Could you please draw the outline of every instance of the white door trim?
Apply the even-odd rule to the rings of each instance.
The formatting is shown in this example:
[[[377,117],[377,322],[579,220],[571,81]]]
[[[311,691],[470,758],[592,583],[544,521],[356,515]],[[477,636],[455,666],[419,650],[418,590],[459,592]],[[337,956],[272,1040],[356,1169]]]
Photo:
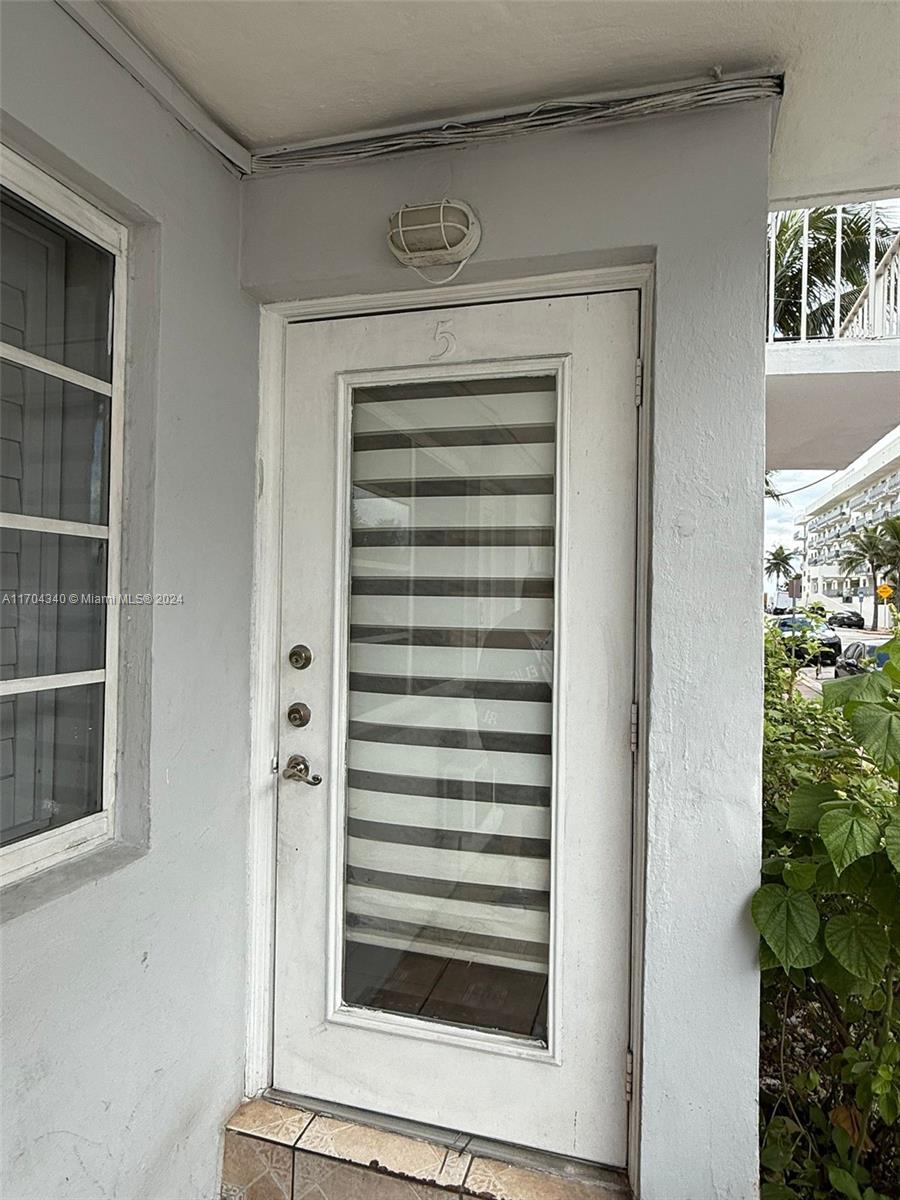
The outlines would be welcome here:
[[[284,358],[287,325],[296,321],[579,294],[629,289],[640,291],[640,353],[644,379],[636,381],[636,402],[642,406],[639,414],[635,677],[634,699],[640,714],[634,775],[633,866],[630,1046],[633,1058],[628,1147],[628,1171],[634,1195],[639,1195],[640,1088],[646,855],[646,758],[648,703],[650,515],[652,324],[654,269],[651,263],[472,284],[284,302],[260,308],[260,373],[251,640],[251,733],[248,848],[248,978],[245,1090],[252,1097],[272,1085],[274,933],[279,675],[280,596]]]
[[[283,387],[286,321],[263,308],[260,314],[259,377],[260,395],[256,454],[256,490],[251,625],[251,726],[248,849],[247,1029],[246,1034],[245,1093],[252,1097],[271,1085],[273,1054],[275,871],[277,807],[277,753],[278,737],[280,608]]]

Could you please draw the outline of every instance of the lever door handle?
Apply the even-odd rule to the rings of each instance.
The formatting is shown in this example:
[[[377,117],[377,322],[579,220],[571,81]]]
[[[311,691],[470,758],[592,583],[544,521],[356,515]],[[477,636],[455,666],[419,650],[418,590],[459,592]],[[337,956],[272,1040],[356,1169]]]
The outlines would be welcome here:
[[[301,755],[294,754],[289,757],[286,765],[282,772],[282,776],[285,780],[302,782],[312,786],[318,786],[322,781],[321,775],[317,774],[310,775],[310,765],[307,759]]]

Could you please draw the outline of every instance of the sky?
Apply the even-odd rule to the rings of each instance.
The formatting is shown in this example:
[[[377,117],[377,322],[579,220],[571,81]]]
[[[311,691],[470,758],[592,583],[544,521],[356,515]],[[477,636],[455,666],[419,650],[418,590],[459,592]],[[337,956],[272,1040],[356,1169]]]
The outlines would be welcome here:
[[[790,550],[797,550],[799,544],[794,541],[795,520],[831,487],[839,471],[782,470],[773,472],[771,478],[772,485],[783,497],[782,501],[765,500],[765,553],[781,545]],[[881,443],[895,437],[900,425],[876,441],[865,453],[879,447]],[[797,562],[799,568],[799,556]]]
[[[785,498],[781,501],[765,500],[765,553],[780,545],[790,550],[798,548],[794,540],[794,524],[797,517],[811,504],[829,489],[835,473],[818,470],[784,470],[773,472],[772,483]]]

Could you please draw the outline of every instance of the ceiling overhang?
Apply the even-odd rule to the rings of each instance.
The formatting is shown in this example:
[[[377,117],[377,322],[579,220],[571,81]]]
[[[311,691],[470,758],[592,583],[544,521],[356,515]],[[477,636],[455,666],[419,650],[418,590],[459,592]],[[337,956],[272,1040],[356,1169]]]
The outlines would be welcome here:
[[[484,120],[515,122],[561,97],[617,102],[692,81],[708,83],[779,69],[785,73],[785,91],[772,151],[770,201],[774,209],[900,194],[900,81],[896,69],[896,46],[900,41],[900,5],[873,0],[838,3],[679,0],[679,4],[623,0],[428,0],[249,0],[56,0],[188,127],[243,173],[272,162],[272,150],[337,146],[382,145],[399,134],[436,130],[439,146],[449,127]],[[405,148],[393,142],[385,154]]]

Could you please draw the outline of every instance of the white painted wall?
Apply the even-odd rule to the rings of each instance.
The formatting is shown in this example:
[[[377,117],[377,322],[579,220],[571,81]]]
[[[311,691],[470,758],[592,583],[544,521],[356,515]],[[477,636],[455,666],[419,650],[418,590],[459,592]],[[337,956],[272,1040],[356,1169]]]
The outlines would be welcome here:
[[[767,438],[766,469],[794,469],[827,470],[842,469],[900,422],[900,343],[892,339],[865,342],[846,339],[835,341],[769,344],[766,349]]]
[[[131,217],[159,223],[160,326],[136,331],[134,367],[158,348],[153,580],[159,589],[185,592],[184,608],[155,613],[152,647],[153,726],[149,744],[150,850],[144,856],[8,920],[3,929],[3,1194],[10,1200],[208,1200],[213,1195],[220,1124],[240,1095],[243,1050],[245,845],[250,548],[255,414],[256,312],[235,286],[239,185],[52,3],[4,4],[2,101],[18,143]],[[768,113],[757,107],[580,135],[572,134],[244,184],[243,280],[263,300],[420,286],[391,259],[384,244],[385,216],[400,203],[456,194],[473,202],[485,223],[484,243],[466,279],[502,278],[655,256],[658,267],[655,406],[648,892],[642,1163],[644,1200],[747,1200],[756,1193],[756,948],[745,910],[758,865],[761,662],[758,633],[763,461],[763,259]],[[718,599],[706,610],[691,603],[698,577]]]
[[[141,225],[134,241],[144,245],[134,290],[149,301],[158,271],[159,326],[147,315],[132,332],[129,369],[142,404],[157,404],[153,517],[146,493],[132,496],[136,524],[147,518],[155,589],[184,593],[184,606],[153,613],[152,673],[137,686],[152,689],[152,731],[131,729],[131,740],[149,738],[149,850],[118,870],[69,883],[67,892],[14,916],[3,925],[2,1106],[3,1193],[6,1200],[210,1200],[215,1192],[222,1123],[242,1094],[245,951],[245,832],[248,761],[249,614],[256,404],[257,308],[238,288],[239,183],[53,2],[3,5],[2,92],[6,131],[19,145]],[[133,428],[147,425],[147,411],[132,414]]]
[[[750,1200],[756,1189],[757,947],[746,908],[758,879],[760,811],[762,522],[764,439],[764,253],[769,112],[757,106],[580,134],[548,135],[479,148],[245,182],[242,280],[262,301],[420,287],[421,281],[392,261],[385,244],[387,215],[403,203],[455,196],[473,203],[484,223],[483,245],[462,279],[498,279],[655,256],[657,264],[652,592],[651,703],[649,722],[649,837],[645,982],[642,1172],[644,1200]],[[716,603],[694,604],[697,579]],[[622,1081],[597,1079],[597,1087],[620,1087]]]

